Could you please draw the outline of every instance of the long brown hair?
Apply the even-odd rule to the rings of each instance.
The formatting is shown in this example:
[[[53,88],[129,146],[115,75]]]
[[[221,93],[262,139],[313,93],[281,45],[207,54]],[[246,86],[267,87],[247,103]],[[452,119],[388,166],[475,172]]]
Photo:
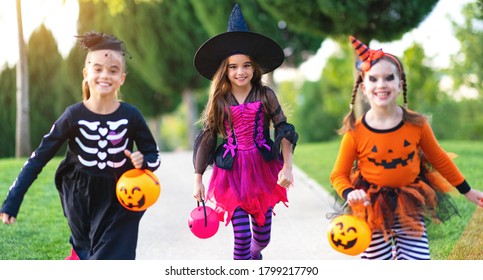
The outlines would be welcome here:
[[[406,75],[402,64],[399,59],[395,56],[391,54],[386,53],[380,60],[385,60],[395,65],[402,83],[403,95],[403,121],[406,122],[417,125],[422,125],[425,119],[424,116],[415,112],[407,110],[407,86]],[[336,131],[340,134],[344,134],[346,132],[354,129],[356,120],[354,109],[357,91],[358,91],[361,84],[362,84],[365,73],[364,71],[359,71],[358,75],[353,87],[350,104],[350,109],[349,113],[345,116],[342,123],[342,127]]]
[[[227,99],[228,95],[232,90],[230,81],[228,77],[228,57],[222,61],[212,80],[209,92],[209,98],[206,106],[201,115],[200,121],[204,126],[205,128],[213,133],[221,134],[222,136],[226,136],[225,125],[224,123],[225,119],[231,122],[231,116],[229,112],[230,111],[225,109],[229,106]],[[254,71],[253,76],[251,81],[252,87],[260,91],[263,89],[262,76],[262,71],[258,64],[249,56],[247,55],[251,61]],[[265,94],[260,92],[262,103],[266,110],[268,107],[268,100]]]

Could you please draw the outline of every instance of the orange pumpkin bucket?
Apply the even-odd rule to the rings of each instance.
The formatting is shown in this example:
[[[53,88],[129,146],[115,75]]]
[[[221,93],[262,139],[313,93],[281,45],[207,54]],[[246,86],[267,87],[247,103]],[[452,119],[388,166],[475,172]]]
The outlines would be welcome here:
[[[370,244],[372,237],[372,233],[367,223],[362,219],[353,215],[343,214],[333,219],[329,224],[327,235],[329,243],[332,248],[342,253],[354,256],[364,252]]]
[[[146,169],[132,169],[125,172],[118,180],[116,186],[116,195],[121,205],[127,209],[133,211],[144,211],[155,203],[160,196],[161,186],[158,179],[154,173]]]

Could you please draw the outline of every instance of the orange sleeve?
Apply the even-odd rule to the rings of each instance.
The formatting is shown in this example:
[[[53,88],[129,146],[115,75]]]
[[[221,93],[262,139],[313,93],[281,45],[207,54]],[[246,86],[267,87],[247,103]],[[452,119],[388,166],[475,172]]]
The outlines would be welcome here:
[[[461,184],[465,179],[463,175],[459,170],[456,165],[443,148],[439,144],[437,141],[429,124],[427,122],[424,124],[420,142],[420,146],[428,160],[433,166],[449,183],[455,187]]]
[[[354,142],[354,137],[349,133],[345,133],[341,141],[337,158],[334,165],[333,169],[330,175],[330,179],[332,186],[338,194],[340,196],[343,198],[343,192],[353,187],[350,180],[351,170],[353,166],[354,162],[356,158],[356,146]]]

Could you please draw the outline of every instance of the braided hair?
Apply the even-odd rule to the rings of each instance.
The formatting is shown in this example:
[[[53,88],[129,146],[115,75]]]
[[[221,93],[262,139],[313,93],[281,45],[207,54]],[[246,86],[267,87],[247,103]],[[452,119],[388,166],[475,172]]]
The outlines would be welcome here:
[[[422,115],[414,112],[407,109],[408,105],[407,96],[407,84],[406,75],[403,67],[401,62],[397,57],[393,55],[388,53],[384,53],[384,56],[376,61],[372,62],[375,64],[381,60],[385,60],[390,62],[394,64],[399,72],[399,76],[402,82],[403,98],[403,121],[413,124],[418,125],[422,125],[424,121],[425,117]],[[344,117],[341,128],[336,131],[340,134],[344,134],[346,132],[354,129],[356,120],[354,109],[355,102],[357,93],[361,84],[362,84],[365,71],[359,69],[358,75],[353,87],[350,104],[350,110],[348,114]]]

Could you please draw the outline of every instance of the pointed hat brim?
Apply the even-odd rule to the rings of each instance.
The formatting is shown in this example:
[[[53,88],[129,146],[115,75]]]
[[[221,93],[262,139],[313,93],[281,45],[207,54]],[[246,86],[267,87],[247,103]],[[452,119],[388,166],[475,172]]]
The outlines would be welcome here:
[[[234,54],[244,54],[250,56],[262,69],[262,73],[265,74],[273,71],[283,63],[284,59],[284,54],[282,48],[273,40],[263,35],[254,32],[244,31],[233,31],[223,33],[213,37],[204,43],[197,51],[194,58],[194,65],[196,69],[201,75],[210,80],[212,79],[223,60]]]

